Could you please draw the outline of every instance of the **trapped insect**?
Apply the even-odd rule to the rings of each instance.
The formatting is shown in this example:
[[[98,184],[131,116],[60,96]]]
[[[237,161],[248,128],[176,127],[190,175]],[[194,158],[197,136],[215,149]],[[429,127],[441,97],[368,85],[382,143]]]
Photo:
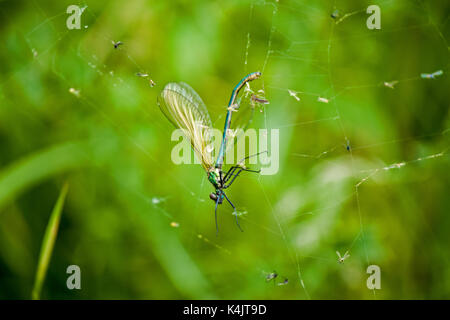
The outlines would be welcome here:
[[[279,286],[287,285],[289,283],[289,279],[287,278],[285,278],[284,281],[277,283],[278,287]]]
[[[266,282],[269,282],[277,278],[278,274],[277,275],[276,271],[274,271],[266,275]]]
[[[152,87],[154,87],[156,84],[153,79],[150,78],[149,77],[149,74],[145,73],[138,72],[137,74],[136,72],[136,76],[143,78],[148,78],[149,78],[149,81],[149,85]]]
[[[344,261],[350,257],[350,253],[349,255],[347,250],[344,255],[345,256],[341,256],[340,252],[338,251],[336,251],[336,253],[338,257],[338,262],[342,264],[343,262],[344,264]]]
[[[253,94],[252,97],[252,101],[262,104],[269,104],[269,101],[264,99],[260,98]]]
[[[297,92],[290,90],[288,90],[290,96],[294,97],[294,99],[297,99],[295,100],[300,101],[300,99],[297,95]]]
[[[384,82],[383,84],[384,86],[389,88],[394,89],[394,86],[399,82],[397,81],[392,81],[390,82]]]
[[[351,149],[350,142],[347,138],[346,141],[345,147],[347,151],[350,151]]]
[[[218,205],[223,203],[225,199],[233,208],[237,226],[241,229],[236,208],[226,195],[224,190],[230,187],[242,171],[258,173],[261,170],[250,170],[238,164],[233,166],[225,173],[222,169],[225,153],[229,145],[229,137],[234,137],[238,129],[245,129],[253,115],[254,109],[249,105],[243,106],[236,100],[241,89],[249,82],[257,79],[262,76],[260,72],[253,72],[244,77],[235,87],[232,92],[228,105],[222,139],[218,155],[214,163],[211,153],[212,139],[211,133],[212,123],[209,114],[205,105],[199,95],[187,84],[182,82],[176,83],[168,83],[162,91],[158,100],[158,104],[161,110],[168,119],[176,127],[181,129],[186,137],[190,140],[192,148],[200,160],[210,182],[216,190],[209,195],[211,200],[215,202],[215,212],[216,234],[218,233],[217,214]],[[231,120],[233,112],[237,114],[233,122],[233,128],[231,128]],[[239,162],[249,158],[250,156],[243,159]]]
[[[340,17],[340,13],[338,9],[336,9],[331,13],[330,17],[331,15],[331,18],[336,19],[339,17]]]
[[[443,71],[441,70],[437,70],[439,71],[436,71],[430,74],[424,73],[421,74],[421,78],[428,79],[435,79],[439,76],[443,75]]]
[[[320,102],[324,103],[328,103],[330,101],[326,98],[320,97],[318,97],[317,101]]]
[[[112,41],[113,45],[115,49],[118,49],[121,44],[122,46],[123,42],[122,41],[118,41],[116,42]]]

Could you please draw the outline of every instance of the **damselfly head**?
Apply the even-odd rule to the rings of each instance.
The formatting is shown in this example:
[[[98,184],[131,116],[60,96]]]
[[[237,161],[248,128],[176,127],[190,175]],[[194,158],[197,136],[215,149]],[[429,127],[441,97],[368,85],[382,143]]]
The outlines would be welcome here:
[[[209,196],[211,200],[215,201],[213,202],[218,202],[218,204],[222,204],[224,197],[223,195],[217,192],[216,193],[212,192]]]
[[[213,192],[214,193],[210,193],[209,197],[211,197],[209,198],[215,202],[216,200],[217,202],[218,195],[217,194]]]

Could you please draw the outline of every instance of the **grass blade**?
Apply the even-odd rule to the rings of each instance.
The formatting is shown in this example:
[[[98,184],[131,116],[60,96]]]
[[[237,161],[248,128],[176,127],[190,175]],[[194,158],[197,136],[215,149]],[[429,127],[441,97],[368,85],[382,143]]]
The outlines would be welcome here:
[[[65,183],[60,193],[57,201],[54,207],[49,220],[44,236],[41,247],[40,255],[37,269],[35,279],[35,281],[32,293],[32,299],[36,300],[40,299],[40,295],[43,283],[45,279],[48,267],[51,257],[54,245],[57,235],[61,215],[65,200],[68,189],[68,185],[69,184]]]

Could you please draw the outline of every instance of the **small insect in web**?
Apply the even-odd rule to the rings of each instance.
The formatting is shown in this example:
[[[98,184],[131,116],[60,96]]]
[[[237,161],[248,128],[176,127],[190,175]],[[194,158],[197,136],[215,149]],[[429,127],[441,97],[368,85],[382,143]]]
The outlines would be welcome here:
[[[254,94],[253,93],[251,97],[251,101],[253,108],[255,108],[257,104],[259,106],[259,110],[262,114],[263,110],[263,108],[262,106],[270,103],[269,101]]]
[[[281,282],[277,283],[278,286],[283,286],[288,284],[289,283],[289,279],[287,278],[286,278]]]
[[[394,89],[394,86],[400,81],[393,81],[389,82],[384,82],[383,84],[384,86],[389,88]]]
[[[435,79],[439,76],[443,75],[444,72],[441,70],[437,70],[439,71],[436,71],[430,74],[424,73],[421,74],[421,78],[426,79]]]
[[[347,151],[350,151],[351,149],[350,143],[348,139],[346,137],[346,142],[345,146]]]
[[[340,264],[344,263],[344,261],[350,257],[350,255],[347,250],[344,255],[345,256],[341,256],[340,252],[338,251],[336,251],[336,253],[338,257],[338,261]]]
[[[253,72],[244,77],[235,87],[232,92],[227,108],[226,116],[221,145],[216,160],[214,161],[209,147],[212,143],[212,136],[209,134],[212,127],[212,122],[207,109],[200,97],[190,86],[183,82],[177,83],[170,83],[165,86],[158,99],[158,104],[162,112],[172,124],[181,129],[186,137],[190,140],[192,147],[207,175],[209,181],[216,190],[209,195],[211,200],[215,202],[215,212],[216,234],[218,234],[217,213],[218,205],[223,203],[225,199],[232,207],[238,228],[242,231],[240,226],[236,207],[229,199],[225,193],[224,190],[231,186],[242,171],[248,172],[259,173],[261,170],[251,170],[238,165],[234,165],[225,173],[222,168],[226,150],[229,145],[229,141],[233,142],[237,131],[242,131],[250,123],[253,113],[240,109],[252,107],[248,104],[241,107],[237,101],[240,90],[249,82],[257,79],[261,77],[261,72]],[[237,113],[237,117],[233,122],[233,129],[231,120],[233,113]],[[240,161],[244,161],[252,156],[248,156]],[[228,138],[233,136],[233,140]]]
[[[123,45],[123,42],[121,41],[116,41],[118,42],[112,41],[112,43],[114,47],[114,49],[118,49],[119,47],[119,46]]]
[[[268,284],[268,282],[272,282],[275,284],[273,285],[282,286],[286,285],[289,283],[289,279],[286,277],[284,277],[284,280],[279,282],[277,282],[278,274],[276,271],[272,271],[274,272],[268,273],[265,277],[265,279]]]
[[[329,100],[326,98],[322,97],[318,97],[317,101],[320,102],[325,103],[329,103]]]
[[[266,282],[275,281],[275,280],[278,276],[278,273],[277,275],[276,271],[274,271],[266,275],[265,280],[266,278]]]
[[[150,200],[153,205],[157,205],[161,203],[162,202],[166,201],[166,197],[152,197],[151,200]]]
[[[77,97],[80,97],[80,90],[78,90],[74,88],[70,88],[69,91],[70,93]]]
[[[330,17],[331,15],[331,18],[336,19],[340,17],[340,13],[338,9],[336,9],[331,13]]]
[[[229,111],[233,112],[237,112],[239,108],[239,105],[238,104],[234,104],[230,106],[226,109]]]
[[[178,228],[179,227],[179,223],[174,221],[170,223],[170,226],[173,228]]]
[[[300,99],[297,95],[297,92],[293,91],[288,89],[289,95],[293,97],[298,101],[300,101]]]
[[[254,94],[253,94],[251,98],[252,100],[252,101],[256,102],[260,104],[269,104],[269,101],[264,99],[260,98]]]
[[[145,78],[149,78],[149,81],[149,85],[152,87],[154,87],[156,84],[153,79],[150,78],[149,77],[149,74],[145,73],[138,72],[137,74],[136,72],[136,76],[140,77]]]

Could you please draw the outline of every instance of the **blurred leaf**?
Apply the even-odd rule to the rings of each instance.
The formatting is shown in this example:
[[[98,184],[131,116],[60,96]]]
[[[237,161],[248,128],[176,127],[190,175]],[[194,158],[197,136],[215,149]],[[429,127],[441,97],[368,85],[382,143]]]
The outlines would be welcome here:
[[[37,152],[23,158],[15,162],[11,165],[0,172],[0,209],[11,199],[16,197],[25,189],[51,176],[70,169],[81,166],[86,162],[85,144],[77,142],[70,142],[48,148]]]

